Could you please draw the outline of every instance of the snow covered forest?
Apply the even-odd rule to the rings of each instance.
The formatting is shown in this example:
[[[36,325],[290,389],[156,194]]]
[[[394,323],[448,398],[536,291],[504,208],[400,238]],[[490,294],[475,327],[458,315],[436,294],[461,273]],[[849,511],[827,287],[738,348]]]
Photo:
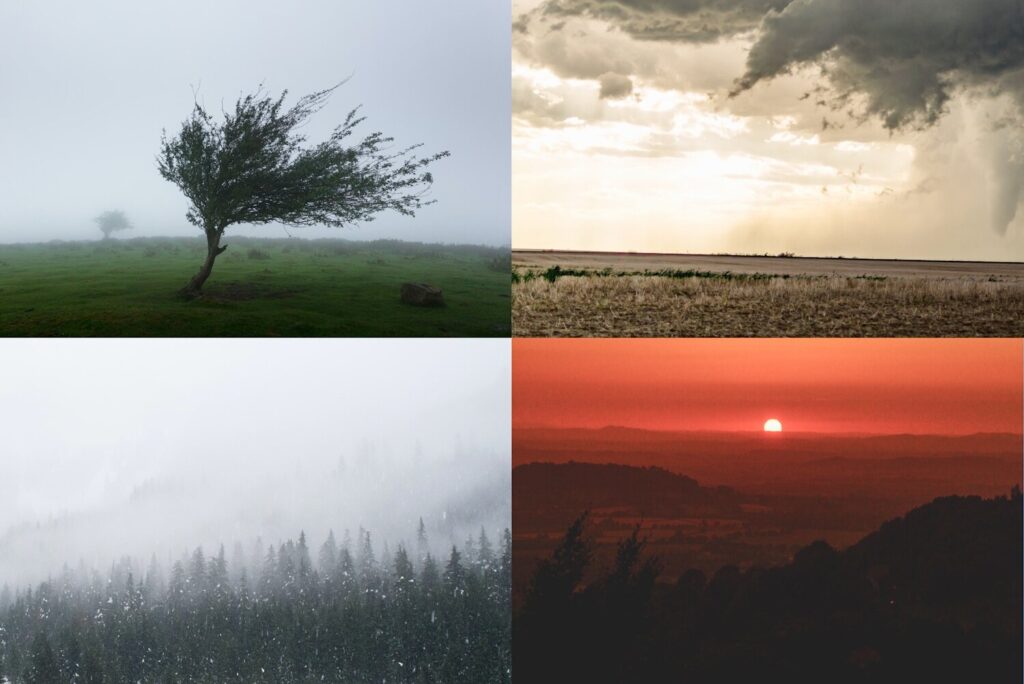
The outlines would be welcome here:
[[[281,682],[507,682],[511,680],[510,578],[512,536],[507,528],[494,540],[485,531],[435,558],[421,520],[414,548],[382,546],[378,552],[368,531],[336,539],[334,533],[312,550],[305,535],[264,548],[258,540],[247,549],[236,544],[229,560],[222,546],[208,557],[201,547],[169,564],[152,557],[144,571],[129,557],[117,562],[104,574],[80,566],[29,589],[13,591],[6,586],[0,595],[0,675],[13,684],[156,682]]]

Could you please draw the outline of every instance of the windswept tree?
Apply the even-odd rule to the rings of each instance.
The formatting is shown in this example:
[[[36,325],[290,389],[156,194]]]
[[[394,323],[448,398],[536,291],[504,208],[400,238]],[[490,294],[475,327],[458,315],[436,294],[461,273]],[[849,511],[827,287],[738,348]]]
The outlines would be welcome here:
[[[190,297],[198,296],[218,257],[227,247],[220,244],[227,226],[240,223],[253,224],[279,223],[296,226],[315,225],[341,226],[372,220],[379,213],[389,209],[408,216],[431,202],[424,198],[434,179],[426,167],[449,153],[443,152],[420,158],[413,152],[422,145],[392,149],[393,139],[375,131],[359,141],[350,140],[357,126],[365,120],[353,109],[325,142],[307,146],[305,137],[297,131],[308,118],[324,107],[336,87],[301,97],[289,110],[283,106],[287,91],[276,98],[269,97],[260,89],[237,100],[233,110],[224,111],[222,120],[215,120],[198,101],[175,137],[162,136],[158,165],[161,175],[178,186],[191,203],[186,218],[205,232],[208,252],[202,266],[181,293]]]
[[[103,239],[109,239],[112,233],[121,231],[131,229],[132,225],[122,210],[108,210],[93,219],[98,225],[103,235]]]

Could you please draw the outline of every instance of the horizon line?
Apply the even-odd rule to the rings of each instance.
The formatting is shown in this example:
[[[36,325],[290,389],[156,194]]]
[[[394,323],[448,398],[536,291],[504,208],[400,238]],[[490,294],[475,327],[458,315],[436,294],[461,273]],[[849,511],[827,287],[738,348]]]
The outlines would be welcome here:
[[[236,233],[232,235],[225,235],[225,239],[278,240],[283,241],[301,240],[312,241],[340,241],[358,243],[395,242],[433,246],[462,247],[483,247],[491,249],[506,249],[512,252],[513,248],[507,243],[485,243],[432,241],[386,237],[364,238],[355,238],[347,236],[321,236],[317,237],[254,235]],[[137,235],[113,238],[106,242],[126,242],[157,239],[166,240],[206,240],[199,228],[194,235],[177,234],[173,235],[157,234]],[[45,240],[5,242],[0,241],[0,246],[15,246],[83,243],[104,243],[103,238],[85,237],[81,238],[53,238]]]
[[[641,427],[617,424],[608,424],[597,427],[591,427],[575,425],[562,426],[538,424],[531,425],[513,425],[511,430],[575,430],[595,432],[605,430],[628,430],[664,434],[749,434],[851,436],[919,436],[960,437],[1002,435],[1024,438],[1024,431],[984,431],[962,432],[887,432],[841,431],[830,432],[811,430],[784,430],[779,433],[767,433],[763,430],[751,429],[736,430],[720,429],[682,429]]]
[[[563,252],[572,254],[591,255],[668,257],[672,256],[689,257],[727,257],[750,258],[765,258],[801,260],[884,261],[965,264],[1024,265],[1024,261],[973,260],[893,257],[826,256],[797,255],[760,253],[737,253],[721,252],[717,253],[641,251],[625,250],[584,250],[553,248],[538,248],[518,247],[513,245],[510,251],[538,254]]]

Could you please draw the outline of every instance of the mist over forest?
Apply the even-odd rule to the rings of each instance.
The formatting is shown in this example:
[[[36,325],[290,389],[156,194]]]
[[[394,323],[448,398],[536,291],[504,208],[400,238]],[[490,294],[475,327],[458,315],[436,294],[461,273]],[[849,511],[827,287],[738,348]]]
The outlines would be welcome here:
[[[210,558],[224,547],[280,544],[304,533],[315,550],[333,532],[338,540],[370,530],[375,550],[413,547],[421,517],[433,552],[438,557],[485,531],[495,542],[510,523],[509,365],[506,341],[349,342],[343,347],[314,341],[151,341],[141,348],[137,343],[82,340],[6,346],[5,382],[0,389],[0,410],[8,418],[3,447],[8,503],[0,513],[0,583],[16,587],[58,576],[65,564],[107,570],[127,555],[143,568],[154,554],[166,566],[200,546]]]

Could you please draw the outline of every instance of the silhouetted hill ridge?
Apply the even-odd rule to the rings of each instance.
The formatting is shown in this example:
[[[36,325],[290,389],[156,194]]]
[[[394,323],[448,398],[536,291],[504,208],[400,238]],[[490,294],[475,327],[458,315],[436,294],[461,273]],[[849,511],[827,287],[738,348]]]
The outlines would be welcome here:
[[[845,551],[846,563],[865,571],[877,581],[889,600],[899,599],[922,605],[940,602],[954,607],[983,600],[1009,604],[1020,603],[1024,564],[1021,553],[1024,528],[1020,495],[1016,493],[1008,497],[951,496],[938,498],[888,522]]]
[[[613,464],[597,464],[571,461],[566,463],[531,463],[514,468],[512,477],[517,504],[524,505],[527,501],[553,503],[562,506],[579,505],[582,509],[604,506],[640,506],[666,501],[678,504],[728,503],[738,500],[737,492],[727,487],[702,487],[695,479],[654,466],[641,467]]]

